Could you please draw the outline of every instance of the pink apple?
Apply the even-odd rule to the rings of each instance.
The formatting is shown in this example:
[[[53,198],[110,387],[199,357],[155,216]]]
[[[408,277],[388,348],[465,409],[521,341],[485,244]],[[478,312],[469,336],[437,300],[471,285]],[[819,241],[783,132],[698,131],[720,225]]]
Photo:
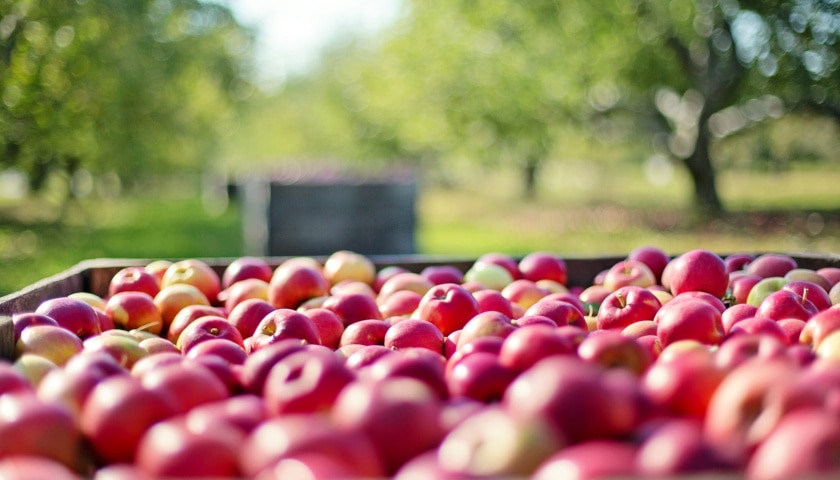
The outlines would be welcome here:
[[[206,403],[192,408],[184,417],[190,426],[202,430],[212,428],[214,424],[221,423],[234,428],[247,435],[268,418],[268,412],[263,398],[254,394],[242,393],[219,401]]]
[[[407,272],[408,270],[402,266],[396,265],[389,265],[383,267],[378,270],[375,278],[373,287],[376,292],[379,293],[384,283],[391,277],[399,273]]]
[[[484,289],[473,292],[473,296],[478,304],[479,312],[495,311],[503,314],[511,318],[514,318],[514,311],[511,301],[505,297],[503,293],[492,289]]]
[[[291,354],[283,358],[270,369],[263,394],[269,414],[276,415],[285,415],[301,413],[327,412],[333,405],[341,391],[349,384],[355,380],[355,374],[330,352],[322,353],[311,345],[302,350]]]
[[[298,339],[290,338],[266,346],[250,354],[243,365],[240,374],[240,380],[246,392],[261,396],[263,392],[265,382],[269,372],[272,367],[283,358],[293,353],[303,350],[306,344],[302,340]]]
[[[73,415],[69,409],[60,403],[51,403],[40,399],[31,392],[16,392],[0,395],[0,459],[19,457],[36,456],[52,460],[70,469],[80,469],[82,466],[78,455],[82,446],[82,437]]]
[[[644,245],[634,249],[628,254],[627,259],[639,261],[645,264],[651,271],[654,274],[657,284],[661,278],[662,272],[671,259],[669,255],[663,250],[658,247],[650,245]]]
[[[345,327],[362,320],[372,319],[381,320],[383,317],[375,300],[367,295],[359,293],[345,293],[347,294],[330,295],[324,302],[322,307],[332,311],[341,319]]]
[[[567,269],[565,261],[555,254],[548,252],[533,252],[526,255],[519,261],[518,266],[523,278],[536,282],[545,279],[553,280],[564,285],[567,283]]]
[[[423,296],[417,310],[417,314],[419,318],[430,322],[436,326],[444,335],[448,335],[456,330],[460,330],[470,319],[478,313],[478,303],[470,292],[458,284],[441,284],[433,287]]]
[[[247,299],[240,303],[229,312],[227,317],[229,322],[237,328],[244,339],[252,336],[259,324],[265,316],[277,309],[272,304],[265,300],[259,299]]]
[[[445,399],[449,396],[445,381],[445,373],[447,362],[443,355],[426,349],[419,348],[399,350],[390,355],[383,356],[359,373],[364,380],[377,382],[385,379],[406,377],[421,381],[434,392],[441,399]]]
[[[247,357],[244,346],[226,338],[213,338],[198,343],[191,347],[185,356],[192,359],[206,355],[214,355],[223,359],[230,364],[239,365],[243,364]]]
[[[757,275],[746,274],[735,276],[730,276],[730,290],[736,304],[746,304],[750,293],[750,290],[764,278]]]
[[[425,348],[438,353],[442,353],[444,341],[444,337],[441,331],[433,324],[424,320],[414,319],[406,319],[395,324],[386,331],[383,342],[385,347],[394,350],[398,350],[406,348]]]
[[[632,323],[621,330],[621,334],[627,336],[638,339],[643,336],[652,335],[656,336],[657,324],[652,320],[643,320]]]
[[[130,266],[119,270],[110,280],[108,290],[109,298],[119,292],[126,291],[136,291],[143,292],[153,297],[159,292],[160,288],[159,280],[151,273],[143,267],[137,266]]]
[[[346,357],[345,361],[345,365],[353,371],[357,371],[373,363],[383,356],[394,352],[395,351],[382,345],[360,345],[358,349]]]
[[[32,325],[22,330],[20,337],[16,343],[15,350],[16,357],[26,354],[34,354],[44,357],[59,366],[63,365],[73,356],[84,349],[82,340],[72,332],[62,327],[55,325]]]
[[[112,330],[96,336],[85,339],[83,344],[85,352],[102,352],[111,355],[119,364],[130,370],[135,363],[149,354],[144,348],[140,346],[138,339],[129,333],[122,330]]]
[[[782,277],[792,282],[795,281],[803,281],[815,283],[827,292],[832,287],[833,283],[812,269],[806,268],[796,268],[789,271]]]
[[[673,356],[669,359],[659,358],[645,373],[642,379],[642,390],[655,406],[665,412],[684,417],[703,418],[714,393],[727,374],[726,370],[716,364],[713,356],[702,350],[689,350]]]
[[[807,319],[800,336],[800,342],[813,347],[816,350],[824,338],[834,331],[840,328],[840,306],[834,306],[826,310],[818,313]]]
[[[383,320],[369,319],[358,321],[345,327],[339,341],[339,346],[355,344],[362,345],[384,345],[385,336],[390,328],[389,324]]]
[[[481,285],[488,289],[501,290],[514,280],[506,268],[492,263],[480,263],[476,262],[465,272],[463,280],[461,284],[468,284]]]
[[[98,318],[94,309],[88,304],[82,300],[66,297],[61,297],[42,301],[36,309],[35,313],[47,316],[52,318],[61,326],[67,329],[82,339],[99,334],[101,331]]]
[[[260,322],[254,333],[255,342],[251,346],[252,352],[274,343],[291,338],[298,339],[309,344],[320,345],[320,339],[317,327],[311,319],[302,313],[287,308],[279,308],[266,315]],[[238,335],[238,330],[234,328]]]
[[[755,258],[755,255],[748,253],[732,253],[734,254],[727,255],[724,259],[726,265],[727,273],[731,273],[744,270],[749,263]]]
[[[381,302],[395,292],[406,290],[414,292],[422,296],[435,285],[431,280],[417,273],[405,271],[397,272],[384,281],[378,292],[378,296]]]
[[[194,407],[203,404],[222,400],[228,397],[229,391],[226,385],[209,369],[195,362],[180,362],[150,370],[140,377],[143,387],[147,389],[162,392],[170,396],[175,405],[176,409],[179,413],[185,413]]]
[[[134,291],[117,292],[107,300],[105,312],[117,327],[127,330],[141,329],[154,334],[160,334],[163,328],[163,322],[161,314],[154,302],[153,298],[144,292]]]
[[[68,467],[63,464],[45,457],[33,455],[25,455],[23,456],[10,456],[0,460],[0,478],[19,479],[38,479],[61,480],[82,480],[82,477],[77,474],[72,468]]]
[[[442,265],[431,265],[424,268],[420,273],[420,275],[429,280],[432,284],[455,283],[462,283],[464,279],[464,273],[454,266],[441,264]]]
[[[447,371],[446,382],[451,397],[456,399],[466,397],[487,403],[500,401],[505,390],[516,375],[516,371],[501,364],[497,355],[485,352],[477,352],[462,359],[451,369]]]
[[[501,290],[501,295],[508,300],[521,306],[526,309],[544,297],[549,293],[546,289],[539,287],[536,282],[524,279],[519,279],[511,282]]]
[[[646,264],[637,260],[627,259],[617,263],[613,266],[605,273],[602,285],[609,290],[613,291],[625,286],[636,286],[646,288],[657,284],[657,280],[656,276]]]
[[[301,263],[291,263],[287,261],[277,267],[269,283],[268,302],[278,308],[284,308],[295,309],[308,300],[319,297],[328,296],[330,284],[320,269],[314,266]]]
[[[412,290],[399,290],[378,301],[379,308],[382,318],[405,315],[410,315],[416,310],[419,305],[422,295]]]
[[[225,317],[224,311],[220,308],[207,305],[196,304],[194,305],[188,305],[181,309],[175,316],[170,323],[166,332],[166,338],[172,342],[177,343],[178,339],[185,328],[191,323],[200,318],[207,316],[212,316]]]
[[[164,325],[162,331],[167,333],[176,315],[184,308],[191,305],[202,305],[209,306],[211,301],[196,287],[192,285],[182,283],[170,285],[162,288],[160,292],[154,298],[154,302],[161,314]]]
[[[566,301],[546,299],[542,299],[530,307],[524,312],[523,316],[543,316],[553,319],[558,326],[570,325],[585,329],[587,329],[585,317],[574,304]]]
[[[840,283],[840,267],[834,267],[829,266],[816,269],[816,273],[820,275],[827,280],[832,287],[838,283]]]
[[[795,292],[784,288],[770,294],[760,302],[755,316],[776,320],[786,318],[797,318],[806,321],[820,311],[816,307],[810,300]]]
[[[24,375],[18,370],[13,367],[12,364],[4,360],[0,360],[0,396],[7,393],[22,392],[34,392],[34,387]]]
[[[805,321],[798,319],[782,319],[777,322],[785,334],[787,340],[786,344],[790,346],[800,343],[801,332],[803,331],[807,323]]]
[[[755,274],[764,278],[775,277],[782,277],[791,270],[797,268],[797,262],[791,256],[784,254],[770,253],[767,253],[756,256],[746,267],[746,271],[751,274]]]
[[[507,316],[499,312],[492,311],[479,313],[472,317],[463,327],[456,346],[460,349],[465,344],[477,338],[485,336],[497,336],[503,338],[507,336],[517,328]]]
[[[490,263],[498,265],[506,269],[510,274],[512,279],[515,280],[522,278],[522,274],[519,268],[517,260],[509,255],[498,252],[490,252],[483,254],[477,258],[475,263]]]
[[[340,318],[332,311],[324,308],[314,308],[301,312],[306,316],[314,323],[318,332],[321,344],[334,350],[338,348],[344,329],[344,325]]]
[[[32,312],[28,312],[24,313],[17,313],[12,315],[12,321],[14,328],[14,336],[13,340],[16,344],[20,336],[22,330],[30,326],[39,325],[46,325],[59,326],[58,322],[50,317],[45,315]]]
[[[710,446],[704,437],[701,420],[693,418],[675,418],[665,420],[650,433],[639,448],[637,455],[637,474],[650,478],[690,476],[703,474],[714,475],[737,472],[736,464],[724,458]]]
[[[271,266],[267,263],[265,259],[249,256],[243,256],[235,259],[224,269],[221,280],[223,289],[227,289],[237,282],[247,279],[258,279],[267,283],[270,282],[273,272]]]
[[[623,329],[636,322],[653,319],[662,306],[657,297],[649,290],[642,287],[628,285],[617,289],[603,300],[598,310],[597,319],[597,328],[602,330],[609,329]]]
[[[714,354],[716,364],[729,371],[752,358],[770,359],[783,356],[787,345],[774,335],[744,332],[728,338],[722,343]]]
[[[678,303],[669,302],[662,306],[656,314],[654,320],[657,324],[657,335],[663,347],[680,340],[695,340],[705,344],[718,345],[724,338],[724,330],[720,312],[708,303],[701,300],[687,300]]]
[[[223,317],[211,315],[200,318],[189,324],[180,335],[176,344],[181,351],[186,354],[195,346],[201,342],[216,338],[223,338],[232,341],[240,346],[244,347],[243,339],[237,328]]]
[[[671,293],[675,295],[688,291],[701,291],[709,293],[721,299],[726,294],[728,285],[728,277],[724,260],[715,253],[702,249],[695,249],[682,254],[669,262],[669,284]]]
[[[745,334],[752,334],[766,336],[771,336],[784,345],[788,345],[788,339],[787,335],[780,325],[775,320],[759,317],[745,318],[733,325],[727,334],[727,338]]]
[[[595,334],[589,334],[579,345],[577,351],[578,356],[585,361],[607,368],[621,368],[629,371],[636,375],[642,375],[652,363],[654,359],[646,349],[634,338],[622,334],[615,330],[605,330]]]
[[[269,283],[261,279],[253,278],[249,278],[237,282],[228,288],[221,291],[218,296],[218,301],[223,305],[225,310],[229,312],[238,304],[247,299],[255,298],[267,301],[268,297]]]
[[[812,303],[820,311],[825,310],[833,305],[827,291],[821,286],[813,282],[805,280],[794,280],[788,279],[788,281],[782,288],[782,290],[790,290]]]
[[[727,308],[721,315],[721,319],[724,330],[727,334],[736,323],[742,320],[755,317],[757,315],[758,307],[744,303],[740,303]]]
[[[637,447],[630,442],[615,440],[593,440],[563,448],[542,462],[531,478],[535,480],[552,480],[560,478],[594,479],[599,478],[633,478],[636,473],[636,463]],[[608,458],[608,462],[603,461]]]

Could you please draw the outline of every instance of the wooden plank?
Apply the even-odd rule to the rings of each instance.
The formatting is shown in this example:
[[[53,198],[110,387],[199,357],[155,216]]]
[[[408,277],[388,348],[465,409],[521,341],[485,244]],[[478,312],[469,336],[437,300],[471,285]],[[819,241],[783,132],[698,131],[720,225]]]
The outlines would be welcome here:
[[[0,360],[5,359],[11,361],[14,357],[15,352],[14,335],[14,325],[10,316],[0,316]]]

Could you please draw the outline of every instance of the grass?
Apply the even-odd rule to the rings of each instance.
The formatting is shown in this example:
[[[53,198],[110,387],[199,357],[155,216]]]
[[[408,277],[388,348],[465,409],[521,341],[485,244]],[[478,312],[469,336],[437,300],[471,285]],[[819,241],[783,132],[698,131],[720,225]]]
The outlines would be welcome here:
[[[653,244],[673,253],[695,248],[706,248],[723,253],[741,251],[840,252],[840,173],[830,169],[802,169],[779,174],[723,172],[719,183],[722,198],[732,213],[714,221],[698,222],[686,212],[688,183],[675,172],[660,187],[646,180],[642,169],[626,165],[598,170],[584,164],[562,164],[544,171],[538,200],[523,201],[516,176],[506,171],[466,172],[456,175],[457,189],[422,185],[417,206],[417,242],[420,253],[475,256],[492,250],[517,254],[544,249],[568,255],[622,254],[641,244]],[[239,208],[234,202],[225,209],[207,209],[196,189],[162,189],[146,195],[124,196],[113,200],[85,199],[70,205],[61,221],[55,216],[56,206],[47,198],[0,202],[0,295],[10,293],[89,258],[144,258],[231,257],[244,254]]]

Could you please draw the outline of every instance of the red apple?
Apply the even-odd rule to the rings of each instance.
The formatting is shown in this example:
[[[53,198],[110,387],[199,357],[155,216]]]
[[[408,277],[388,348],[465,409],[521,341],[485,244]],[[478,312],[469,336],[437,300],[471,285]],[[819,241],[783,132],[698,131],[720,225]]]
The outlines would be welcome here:
[[[269,283],[261,279],[253,278],[249,278],[237,282],[230,287],[221,291],[218,296],[218,300],[224,307],[225,311],[229,312],[238,304],[247,299],[255,298],[267,301],[268,297]]]
[[[464,279],[464,273],[457,268],[451,265],[431,265],[424,268],[419,274],[435,285],[446,283],[462,283]]]
[[[621,334],[630,337],[638,339],[643,336],[656,335],[657,325],[652,319],[650,320],[643,320],[632,323],[621,330]]]
[[[246,392],[261,396],[263,392],[265,382],[269,372],[272,367],[283,358],[293,353],[303,350],[306,344],[305,342],[299,339],[290,338],[266,346],[250,354],[243,365],[240,374],[240,380]]]
[[[115,375],[105,379],[95,386],[84,403],[80,419],[80,427],[88,441],[97,460],[104,463],[133,462],[139,442],[149,427],[160,421],[173,416],[178,412],[177,405],[172,397],[164,391],[144,388],[138,378],[125,375]]]
[[[746,274],[735,276],[730,276],[730,287],[731,293],[735,300],[735,304],[746,304],[749,297],[750,290],[764,278],[757,275]]]
[[[344,325],[340,318],[332,311],[324,308],[314,308],[301,312],[306,316],[314,323],[318,332],[321,344],[334,350],[338,348],[340,343],[341,337],[344,331]]]
[[[497,336],[503,338],[507,336],[517,328],[507,316],[499,312],[491,311],[479,313],[474,316],[465,324],[461,330],[456,347],[460,349],[465,344],[477,338],[485,336]]]
[[[46,300],[40,303],[34,313],[47,316],[52,318],[60,325],[83,339],[100,333],[101,331],[98,318],[94,309],[88,304],[82,300],[66,297],[61,297]]]
[[[731,371],[736,367],[748,360],[753,358],[770,359],[785,355],[786,344],[773,335],[760,334],[745,332],[727,339],[722,343],[714,354],[716,363],[727,371]]]
[[[833,305],[827,291],[821,286],[813,282],[802,280],[796,280],[788,279],[788,281],[782,288],[782,290],[789,290],[810,301],[820,311],[825,310]]]
[[[196,406],[228,398],[228,388],[214,373],[207,368],[195,362],[180,362],[149,370],[140,377],[144,388],[164,393],[171,397],[178,413],[185,413]]]
[[[237,328],[223,317],[210,315],[198,319],[189,324],[183,331],[179,337],[176,345],[185,354],[189,353],[190,349],[201,342],[216,338],[222,338],[230,340],[244,348],[243,339]]]
[[[791,270],[797,268],[797,262],[791,257],[785,254],[769,253],[765,253],[754,258],[745,268],[748,273],[757,275],[764,278],[775,277],[782,277]]]
[[[517,260],[506,254],[498,252],[489,252],[484,254],[483,254],[476,259],[475,263],[491,263],[505,268],[510,274],[512,279],[515,280],[522,278],[522,273],[520,272]]]
[[[478,304],[473,295],[462,286],[455,284],[441,284],[433,287],[423,296],[417,310],[417,317],[430,322],[440,329],[444,335],[448,335],[456,330],[460,330],[472,317],[479,313]]]
[[[62,327],[55,325],[32,325],[22,330],[20,337],[16,343],[15,350],[16,357],[26,354],[34,354],[44,357],[59,366],[63,365],[73,356],[84,348],[82,340],[72,332]]]
[[[476,352],[462,358],[452,369],[447,371],[446,382],[451,398],[458,398],[466,397],[487,403],[500,401],[505,390],[516,375],[516,371],[501,364],[497,355],[485,352]]]
[[[662,306],[656,314],[654,320],[657,324],[657,335],[663,348],[674,342],[681,340],[695,340],[705,344],[716,345],[722,341],[725,335],[720,312],[708,303],[701,300],[688,300],[675,303],[669,302]]]
[[[224,269],[221,280],[223,289],[227,289],[237,282],[248,279],[258,279],[267,283],[270,282],[273,272],[271,266],[267,263],[265,259],[249,256],[243,256],[235,259]]]
[[[207,305],[196,304],[194,305],[188,305],[181,309],[175,316],[170,323],[166,333],[166,338],[172,342],[177,343],[178,339],[185,328],[191,323],[200,318],[207,316],[225,317],[224,311],[220,308]]]
[[[541,463],[531,478],[535,480],[552,480],[560,478],[577,479],[618,478],[633,478],[636,473],[636,463],[637,447],[630,442],[614,440],[593,440],[563,448]]]
[[[815,283],[827,292],[832,287],[833,283],[813,269],[805,268],[796,268],[787,272],[783,277],[791,282],[796,281],[803,281]]]
[[[703,418],[714,393],[728,372],[716,363],[714,357],[704,350],[689,350],[673,356],[669,359],[660,358],[647,370],[642,378],[642,390],[655,406],[665,412],[684,417]]]
[[[790,346],[797,345],[800,341],[801,333],[804,329],[806,325],[805,321],[798,319],[782,319],[777,322],[786,336],[786,344]]]
[[[519,261],[518,266],[523,278],[536,282],[545,279],[553,280],[563,285],[567,284],[567,269],[565,261],[555,254],[548,252],[533,252],[526,255]]]
[[[601,330],[610,329],[623,329],[632,324],[641,321],[652,320],[662,306],[657,297],[649,290],[642,287],[628,285],[617,289],[603,300],[598,309],[597,320],[597,328]]]
[[[819,312],[816,306],[809,300],[801,295],[789,290],[782,289],[772,293],[762,300],[758,307],[756,314],[757,317],[779,320],[785,318],[797,318],[806,321]]]
[[[826,267],[818,268],[815,272],[827,280],[830,286],[829,289],[838,283],[840,283],[840,267],[830,267]]]
[[[251,347],[252,352],[274,343],[290,338],[299,339],[309,344],[320,345],[320,339],[316,325],[311,319],[302,313],[287,308],[279,308],[269,313],[262,319],[253,336],[255,340]],[[238,330],[234,328],[238,335]]]
[[[406,315],[410,315],[416,310],[419,305],[422,295],[414,291],[408,290],[401,290],[393,293],[384,298],[380,298],[378,302],[379,308],[382,318]]]
[[[13,367],[12,364],[4,360],[0,360],[0,396],[1,396],[7,393],[22,392],[34,392],[34,387],[24,375],[18,370]]]
[[[669,262],[669,280],[670,290],[675,296],[687,291],[701,291],[709,293],[721,299],[726,294],[728,285],[728,276],[725,263],[717,254],[703,249],[695,249],[682,254]]]
[[[834,306],[807,319],[800,336],[799,342],[811,346],[816,350],[824,338],[834,331],[840,328],[840,307]]]
[[[378,292],[379,301],[382,302],[395,292],[406,290],[414,292],[422,296],[435,285],[427,278],[417,273],[405,271],[397,272],[385,280]]]
[[[648,350],[638,343],[635,338],[623,335],[618,331],[606,330],[595,334],[589,334],[579,345],[577,351],[578,356],[585,361],[607,368],[623,368],[637,375],[642,375],[653,362],[653,358]]]
[[[285,415],[299,413],[327,412],[333,405],[341,391],[349,384],[355,380],[355,374],[336,357],[328,352],[324,353],[310,346],[302,350],[291,354],[283,358],[272,367],[266,380],[263,396],[269,413],[273,415]]]
[[[729,255],[724,258],[727,270],[727,273],[731,273],[744,270],[746,267],[755,257],[753,254],[747,253],[734,253]]]
[[[136,291],[126,291],[116,293],[107,300],[105,313],[113,320],[115,326],[127,330],[142,329],[156,335],[161,333],[163,326],[163,322],[161,314],[154,302],[153,298],[144,292]]]
[[[266,300],[258,299],[247,299],[242,302],[229,311],[227,318],[240,332],[243,338],[247,338],[253,335],[262,319],[277,308]]]
[[[60,403],[50,403],[40,399],[31,392],[17,392],[0,395],[0,459],[29,456],[37,456],[51,460],[71,469],[81,469],[80,454],[82,450],[82,437],[73,415],[69,409]]]
[[[210,306],[210,300],[195,286],[187,284],[174,284],[162,288],[160,292],[154,298],[154,302],[160,312],[164,324],[162,332],[167,332],[176,315],[184,308],[191,305],[201,305]]]
[[[206,355],[214,355],[233,365],[241,365],[248,358],[244,346],[226,338],[213,338],[198,343],[191,347],[185,357],[194,359]]]
[[[268,301],[277,308],[284,308],[295,309],[310,299],[327,296],[329,292],[330,284],[320,269],[311,265],[286,261],[276,269],[269,283]]]
[[[442,399],[446,399],[448,395],[445,379],[446,360],[442,354],[434,353],[427,349],[416,348],[395,351],[390,355],[383,356],[359,373],[361,377],[367,381],[381,381],[385,379],[406,377],[421,381],[433,391]]]
[[[613,266],[605,273],[602,285],[609,290],[615,291],[619,288],[626,286],[636,286],[646,288],[657,284],[657,280],[656,276],[646,264],[637,260],[627,259],[617,263]]]
[[[524,279],[518,279],[511,282],[501,290],[501,295],[508,300],[521,306],[526,309],[544,297],[549,293],[546,289],[539,287],[536,282]]]
[[[654,275],[657,283],[659,283],[664,269],[671,259],[667,253],[658,247],[650,245],[645,245],[633,249],[627,256],[627,260],[633,260],[642,262],[649,268]]]
[[[143,292],[154,298],[160,290],[160,282],[154,275],[143,267],[137,266],[129,266],[118,271],[110,280],[108,290],[108,298],[122,291],[134,291]]]
[[[505,297],[503,293],[492,289],[484,289],[473,292],[472,294],[478,304],[479,312],[495,311],[503,314],[511,318],[515,317],[512,303],[509,299]]]
[[[175,262],[167,268],[161,281],[161,289],[176,284],[187,284],[192,285],[197,288],[212,303],[216,303],[218,295],[221,290],[221,280],[218,274],[206,262],[196,259],[186,259]]]
[[[345,327],[339,341],[339,347],[354,344],[363,345],[384,345],[385,336],[390,327],[388,323],[382,320],[371,319],[358,321]]]
[[[47,325],[58,326],[58,322],[48,316],[31,312],[27,312],[23,313],[16,313],[12,315],[12,321],[14,328],[14,338],[13,340],[16,344],[20,336],[22,330],[30,326],[39,325]]]
[[[425,348],[438,353],[442,353],[444,341],[444,337],[441,331],[433,324],[424,320],[414,319],[406,319],[395,324],[387,329],[383,341],[384,347],[394,350],[398,350],[406,348]]]
[[[587,329],[585,317],[574,304],[566,301],[546,299],[541,299],[525,311],[523,316],[543,316],[554,320],[557,326],[572,325],[580,328]]]
[[[744,303],[739,303],[728,308],[721,314],[721,318],[724,330],[727,334],[736,323],[742,320],[755,317],[757,315],[758,307]]]
[[[714,475],[726,472],[736,473],[736,465],[721,456],[704,438],[702,425],[699,419],[691,418],[673,418],[664,421],[653,430],[639,448],[637,455],[637,473],[646,477],[677,477],[685,475]]]
[[[788,336],[779,324],[775,320],[759,317],[744,319],[736,323],[727,333],[727,338],[745,334],[768,336],[772,337],[784,345],[788,345]]]
[[[155,277],[159,285],[166,271],[173,262],[168,260],[161,260],[153,260],[145,266],[144,269]]]
[[[383,345],[359,345],[359,348],[348,355],[344,361],[346,366],[352,370],[357,371],[373,363],[383,356],[395,352]]]
[[[74,470],[58,462],[42,456],[32,455],[24,455],[20,456],[12,456],[0,459],[0,478],[17,479],[38,479],[61,480],[82,480],[82,477],[76,474]]]
[[[332,311],[340,318],[346,327],[356,322],[363,320],[372,319],[381,320],[383,317],[375,300],[367,295],[359,293],[345,293],[347,294],[331,295],[325,300],[322,307]]]

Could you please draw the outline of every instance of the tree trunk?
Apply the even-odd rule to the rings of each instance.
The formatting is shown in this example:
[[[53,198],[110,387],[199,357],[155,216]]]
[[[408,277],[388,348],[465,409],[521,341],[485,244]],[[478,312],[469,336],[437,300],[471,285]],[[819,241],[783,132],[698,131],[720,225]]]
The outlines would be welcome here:
[[[523,165],[524,193],[525,199],[530,200],[534,199],[536,196],[537,177],[539,166],[539,161],[535,158],[527,158],[524,167]]]
[[[711,161],[709,152],[711,139],[708,124],[708,119],[703,115],[698,126],[698,135],[694,152],[684,160],[693,184],[694,204],[700,214],[716,215],[723,212],[723,207],[717,191],[716,178],[716,173]]]

